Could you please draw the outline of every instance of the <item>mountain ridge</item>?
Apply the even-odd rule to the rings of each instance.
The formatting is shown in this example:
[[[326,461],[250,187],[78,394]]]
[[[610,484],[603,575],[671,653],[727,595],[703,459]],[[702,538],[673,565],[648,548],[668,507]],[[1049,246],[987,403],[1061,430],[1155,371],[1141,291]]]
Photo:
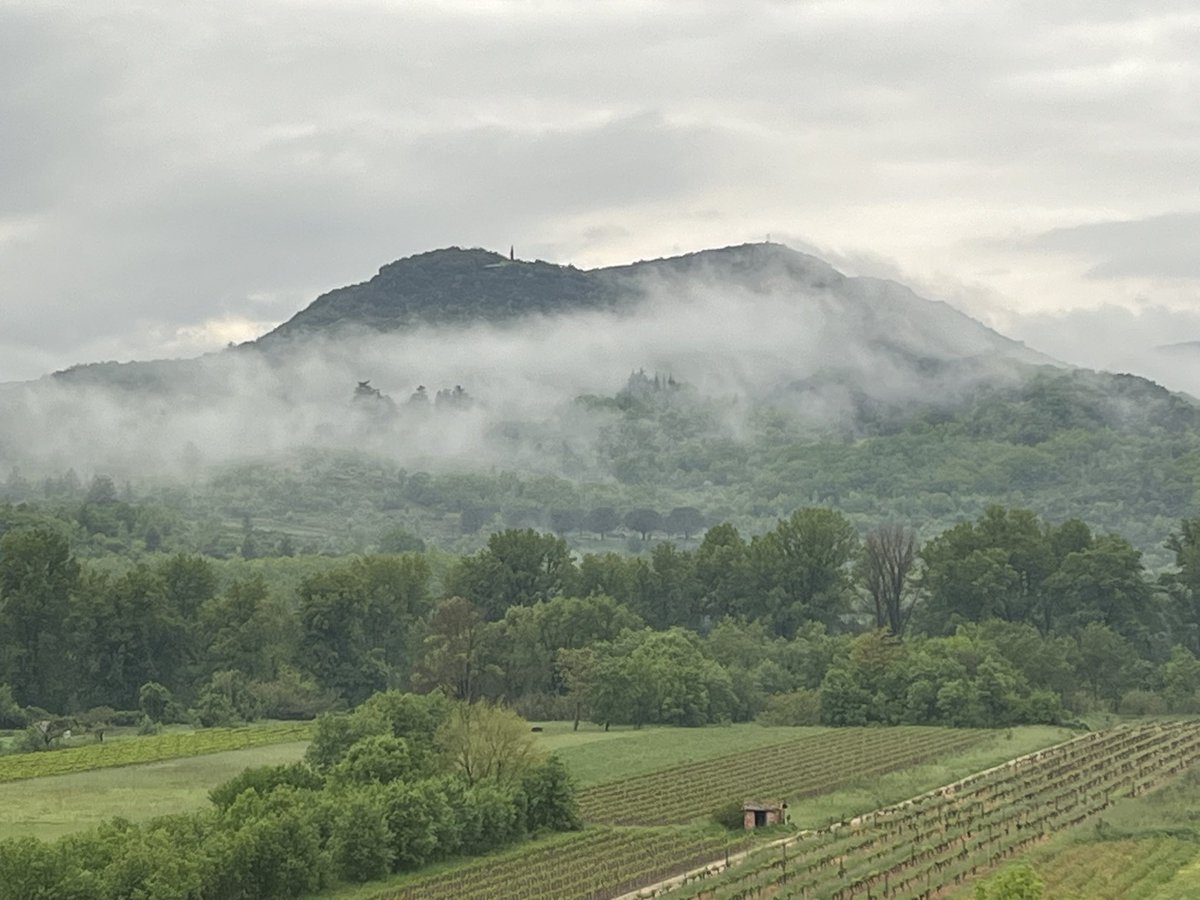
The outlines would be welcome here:
[[[995,331],[943,301],[928,300],[897,281],[846,275],[820,258],[777,243],[761,242],[700,250],[684,254],[592,269],[510,257],[482,248],[447,247],[416,254],[386,264],[369,280],[329,291],[250,344],[264,348],[319,331],[338,333],[359,329],[387,332],[425,325],[460,325],[474,320],[498,322],[529,316],[629,308],[662,293],[686,294],[698,284],[759,294],[782,293],[805,299],[827,316],[839,305],[852,306],[856,317],[872,322],[897,309],[921,322],[908,324],[891,316],[880,328],[894,340],[901,333],[910,347],[939,337],[939,322],[959,340],[967,340],[974,352],[957,352],[944,340],[939,347],[939,356],[972,356],[979,352],[997,353],[1035,364],[1062,364]]]

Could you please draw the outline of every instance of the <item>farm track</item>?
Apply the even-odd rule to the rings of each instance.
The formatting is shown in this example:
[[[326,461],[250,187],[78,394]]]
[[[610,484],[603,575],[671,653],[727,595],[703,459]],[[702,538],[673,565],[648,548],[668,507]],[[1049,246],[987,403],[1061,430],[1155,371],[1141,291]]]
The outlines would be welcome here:
[[[682,824],[711,815],[717,809],[752,798],[771,798],[793,801],[826,793],[865,778],[876,777],[970,748],[991,736],[989,732],[917,727],[848,728],[743,751],[587,789],[580,793],[581,817],[588,823],[643,825]]]
[[[1099,816],[1118,797],[1140,795],[1185,770],[1200,758],[1200,721],[1148,725],[1091,734],[977,774],[940,790],[818,832],[805,832],[747,855],[726,868],[723,859],[670,883],[655,885],[626,896],[658,897],[682,886],[679,896],[710,900],[749,900],[753,898],[798,898],[931,900],[957,888],[1055,832],[1074,827]]]

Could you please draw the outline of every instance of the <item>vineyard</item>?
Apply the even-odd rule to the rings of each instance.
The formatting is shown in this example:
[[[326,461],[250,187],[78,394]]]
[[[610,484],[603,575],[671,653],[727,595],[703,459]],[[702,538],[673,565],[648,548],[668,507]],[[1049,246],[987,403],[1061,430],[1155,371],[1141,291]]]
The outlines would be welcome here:
[[[1194,841],[1175,837],[1093,841],[1074,846],[1055,855],[1050,863],[1035,866],[1045,885],[1046,896],[1069,898],[1078,897],[1093,900],[1157,900],[1164,885],[1174,880],[1178,872],[1200,854],[1200,849]]]
[[[727,869],[720,863],[685,877],[683,896],[715,900],[748,900],[752,898],[929,898],[941,895],[1058,831],[1078,825],[1098,816],[1118,797],[1139,795],[1189,766],[1200,752],[1200,722],[1158,724],[1094,733],[970,777],[951,786],[818,832],[805,832],[754,853]],[[670,889],[666,886],[639,896],[658,896]]]
[[[255,727],[206,729],[193,732],[172,733],[124,739],[84,746],[51,751],[0,756],[0,783],[25,779],[87,771],[102,768],[133,765],[310,739],[312,735],[312,722],[289,722]]]
[[[746,837],[693,829],[598,828],[570,835],[567,839],[545,841],[459,868],[448,874],[424,878],[403,887],[372,895],[371,900],[561,900],[606,900],[660,878],[748,847]]]
[[[580,808],[585,822],[639,825],[684,823],[708,816],[721,807],[756,797],[773,797],[791,801],[823,794],[850,783],[877,776],[968,749],[989,737],[989,732],[917,727],[840,729],[681,766],[581,791]]]

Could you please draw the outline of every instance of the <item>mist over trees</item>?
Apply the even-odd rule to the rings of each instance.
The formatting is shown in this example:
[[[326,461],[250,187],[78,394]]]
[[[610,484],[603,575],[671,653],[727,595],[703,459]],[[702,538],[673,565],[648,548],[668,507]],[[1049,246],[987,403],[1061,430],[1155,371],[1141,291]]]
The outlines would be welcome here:
[[[665,537],[689,543],[707,526],[726,520],[757,534],[802,506],[829,504],[847,514],[861,534],[881,521],[912,522],[923,537],[980,513],[997,500],[1120,533],[1163,565],[1161,538],[1169,523],[1192,514],[1199,415],[1193,402],[1139,378],[1065,369],[942,304],[928,302],[897,284],[844,276],[822,261],[774,244],[754,244],[590,272],[457,247],[398,260],[367,282],[329,293],[264,340],[193,360],[82,365],[28,384],[0,388],[0,500],[74,504],[87,484],[108,486],[85,501],[79,519],[97,550],[147,549],[248,557],[307,551],[340,553],[409,548],[383,538],[403,532],[461,553],[506,527],[550,530],[571,541],[635,532],[642,546]]]
[[[102,709],[211,722],[312,715],[392,689],[435,691],[463,701],[504,700],[533,715],[612,722],[697,724],[727,720],[1001,723],[1054,720],[1095,707],[1181,708],[1192,702],[1187,660],[1200,649],[1194,523],[1200,410],[1188,399],[1139,378],[1063,369],[959,314],[889,283],[847,278],[821,262],[775,245],[751,245],[594,273],[458,250],[401,260],[368,284],[327,295],[264,342],[185,362],[89,366],[0,391],[0,417],[24,427],[0,432],[0,677],[18,717],[43,721]]]

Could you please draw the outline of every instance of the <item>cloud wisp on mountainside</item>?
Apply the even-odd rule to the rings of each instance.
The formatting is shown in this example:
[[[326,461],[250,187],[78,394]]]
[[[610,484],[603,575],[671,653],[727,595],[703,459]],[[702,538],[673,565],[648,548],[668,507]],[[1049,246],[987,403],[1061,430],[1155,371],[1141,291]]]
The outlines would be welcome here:
[[[0,465],[50,471],[174,472],[198,462],[278,455],[307,445],[369,450],[414,466],[552,468],[563,445],[587,445],[611,420],[611,414],[573,402],[582,394],[614,395],[636,369],[671,376],[720,408],[720,427],[736,438],[750,411],[765,404],[782,405],[817,428],[846,427],[861,396],[886,405],[960,394],[976,380],[998,377],[1007,359],[1046,360],[943,305],[923,300],[895,283],[844,277],[820,261],[771,245],[753,245],[633,268],[626,301],[609,307],[451,324],[420,325],[386,333],[344,327],[315,329],[287,341],[238,348],[187,361],[82,367],[0,392],[0,415],[11,425],[0,445]],[[420,384],[430,393],[462,385],[473,402],[422,412],[407,400]],[[364,379],[393,399],[397,411],[382,401],[352,402],[355,385]]]

